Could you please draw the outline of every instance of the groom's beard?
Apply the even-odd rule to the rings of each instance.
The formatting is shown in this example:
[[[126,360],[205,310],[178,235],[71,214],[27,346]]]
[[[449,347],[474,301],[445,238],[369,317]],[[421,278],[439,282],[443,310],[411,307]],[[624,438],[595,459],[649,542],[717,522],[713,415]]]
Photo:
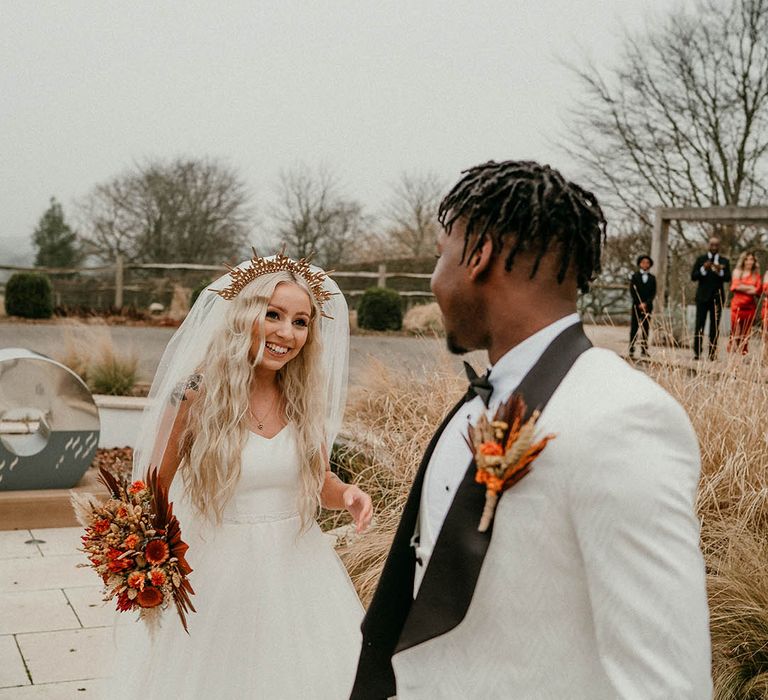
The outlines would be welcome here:
[[[490,346],[491,342],[491,338],[490,334],[486,334],[481,338],[474,341],[471,348],[465,345],[460,343],[455,333],[451,332],[446,332],[446,342],[448,350],[453,354],[462,355],[475,350],[487,350]]]
[[[462,355],[468,353],[468,349],[459,344],[454,334],[448,333],[446,336],[446,341],[447,347],[450,353],[458,355]]]

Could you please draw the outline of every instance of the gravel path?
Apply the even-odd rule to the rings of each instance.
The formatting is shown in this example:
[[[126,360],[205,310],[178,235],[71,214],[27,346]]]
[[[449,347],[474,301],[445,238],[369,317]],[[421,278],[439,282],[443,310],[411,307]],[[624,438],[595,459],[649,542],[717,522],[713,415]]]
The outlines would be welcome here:
[[[108,333],[116,347],[136,354],[139,361],[139,380],[150,382],[164,348],[176,329],[138,326],[100,326],[74,325],[66,322],[33,324],[4,322],[0,326],[0,347],[23,347],[55,358],[63,356],[68,338],[78,337],[94,342]],[[350,382],[358,384],[373,358],[392,368],[402,368],[413,371],[428,370],[447,358],[460,371],[462,358],[447,355],[442,339],[416,337],[381,335],[356,335],[351,337],[350,368]],[[628,328],[607,326],[587,326],[587,333],[595,344],[621,353],[625,352]],[[486,364],[485,353],[475,351],[466,358],[479,370]]]

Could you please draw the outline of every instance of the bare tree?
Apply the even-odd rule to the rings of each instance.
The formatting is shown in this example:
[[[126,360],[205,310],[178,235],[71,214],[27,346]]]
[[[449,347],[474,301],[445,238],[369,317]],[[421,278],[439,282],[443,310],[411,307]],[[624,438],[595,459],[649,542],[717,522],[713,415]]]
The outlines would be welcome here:
[[[251,226],[251,214],[245,187],[236,172],[229,167],[212,160],[178,159],[169,163],[151,162],[95,187],[82,204],[81,209],[85,222],[85,236],[104,259],[113,259],[118,253],[133,261],[215,263],[240,255],[245,246]]]
[[[653,206],[749,205],[768,198],[768,0],[700,0],[693,14],[680,9],[642,35],[627,36],[622,62],[603,73],[592,64],[577,70],[585,95],[574,111],[568,134],[568,149],[587,169],[597,190],[612,194],[613,207],[631,212],[649,226]],[[685,246],[700,244],[686,237],[686,229],[677,229]]]
[[[403,173],[392,189],[392,196],[385,208],[385,217],[390,224],[386,234],[387,241],[392,247],[391,254],[412,257],[420,257],[432,253],[434,249],[439,225],[437,221],[437,210],[444,187],[442,182],[433,172],[422,175]]]
[[[278,187],[278,200],[272,211],[272,217],[276,224],[278,237],[287,247],[289,254],[296,257],[306,257],[312,253],[316,254],[316,262],[327,267],[343,263],[355,258],[359,243],[370,222],[359,203],[340,194],[337,180],[326,168],[320,167],[314,170],[300,164],[281,174]]]

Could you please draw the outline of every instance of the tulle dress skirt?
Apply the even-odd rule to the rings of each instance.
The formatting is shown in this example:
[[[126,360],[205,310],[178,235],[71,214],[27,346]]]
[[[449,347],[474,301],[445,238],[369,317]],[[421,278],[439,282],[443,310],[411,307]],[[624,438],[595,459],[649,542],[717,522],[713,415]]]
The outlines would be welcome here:
[[[270,440],[251,433],[243,454],[243,476],[222,525],[197,532],[182,520],[182,534],[190,547],[187,558],[194,570],[189,579],[196,592],[192,599],[197,611],[189,616],[187,636],[172,607],[165,611],[161,628],[151,639],[143,624],[133,622],[117,626],[115,664],[107,692],[109,698],[154,699],[233,699],[247,698],[321,700],[347,699],[352,686],[361,642],[359,627],[364,612],[345,570],[334,551],[330,540],[315,523],[304,533],[295,507],[298,485],[298,464],[291,426]]]

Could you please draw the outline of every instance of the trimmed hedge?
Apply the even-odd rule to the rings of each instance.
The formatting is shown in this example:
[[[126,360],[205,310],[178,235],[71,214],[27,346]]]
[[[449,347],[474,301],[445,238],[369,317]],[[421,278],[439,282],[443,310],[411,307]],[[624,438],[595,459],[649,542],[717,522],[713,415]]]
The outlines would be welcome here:
[[[358,309],[357,321],[360,328],[375,330],[400,330],[402,326],[402,304],[399,294],[391,289],[374,287],[365,291],[359,304]]]
[[[51,283],[47,276],[40,273],[16,273],[11,276],[6,285],[5,292],[5,307],[7,315],[34,319],[49,318],[53,315],[53,295]]]

